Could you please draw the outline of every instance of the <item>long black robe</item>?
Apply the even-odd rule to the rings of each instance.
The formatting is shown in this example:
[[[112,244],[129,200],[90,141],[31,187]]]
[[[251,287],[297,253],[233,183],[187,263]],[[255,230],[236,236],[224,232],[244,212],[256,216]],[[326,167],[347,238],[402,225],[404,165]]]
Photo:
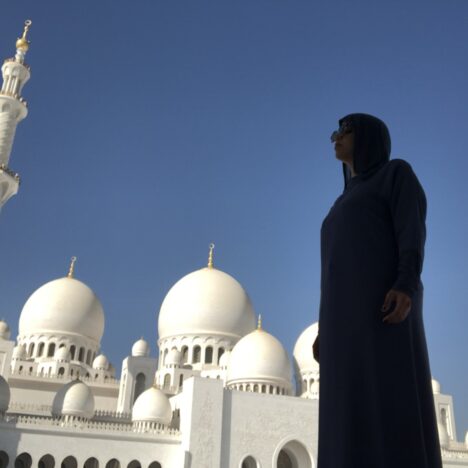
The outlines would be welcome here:
[[[423,287],[420,278],[424,254],[426,205],[424,192],[410,165],[401,159],[389,160],[390,138],[386,126],[379,120],[365,114],[347,116],[354,126],[354,166],[358,175],[352,178],[345,167],[345,188],[324,220],[321,231],[321,298],[319,324],[320,383],[318,468],[442,468],[431,382],[431,376],[422,315]],[[407,318],[398,324],[386,324],[381,319],[388,314],[381,311],[386,293],[392,288],[407,293],[412,299],[412,308]]]

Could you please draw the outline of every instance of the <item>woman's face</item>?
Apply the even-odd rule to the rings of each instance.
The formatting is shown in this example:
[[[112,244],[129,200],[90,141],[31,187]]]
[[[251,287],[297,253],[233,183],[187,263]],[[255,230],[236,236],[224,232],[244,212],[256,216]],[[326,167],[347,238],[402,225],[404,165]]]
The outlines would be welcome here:
[[[345,163],[352,165],[353,161],[354,137],[354,133],[349,133],[341,134],[337,135],[334,148],[335,148],[335,154],[337,159]]]

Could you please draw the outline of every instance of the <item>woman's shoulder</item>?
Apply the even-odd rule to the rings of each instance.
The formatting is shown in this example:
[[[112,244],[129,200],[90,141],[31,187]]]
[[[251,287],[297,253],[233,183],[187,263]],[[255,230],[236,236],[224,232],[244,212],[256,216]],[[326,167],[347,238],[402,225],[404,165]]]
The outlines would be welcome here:
[[[385,179],[395,180],[395,178],[399,178],[418,179],[411,165],[408,161],[402,159],[396,158],[390,160],[385,166],[384,174]]]
[[[391,196],[395,191],[408,190],[416,193],[417,192],[424,196],[424,190],[410,163],[402,159],[396,158],[391,160],[385,165],[386,167],[385,174],[382,181],[382,190]]]
[[[405,160],[398,158],[394,158],[396,159],[391,159],[387,164],[387,170],[392,171],[397,171],[401,172],[406,171],[414,172],[410,163]]]

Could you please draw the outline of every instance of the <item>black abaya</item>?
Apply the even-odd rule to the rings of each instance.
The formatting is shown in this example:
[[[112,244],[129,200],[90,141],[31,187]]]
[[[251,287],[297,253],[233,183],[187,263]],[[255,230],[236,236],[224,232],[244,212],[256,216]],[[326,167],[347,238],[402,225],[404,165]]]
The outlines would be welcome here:
[[[352,178],[345,172],[345,189],[324,220],[321,231],[321,297],[319,327],[320,383],[318,468],[442,468],[431,382],[431,377],[422,314],[423,286],[420,279],[424,254],[426,203],[424,192],[410,165],[401,159],[389,160],[390,140],[387,128],[379,119],[363,114],[354,114],[345,118],[350,120],[354,129],[354,166],[358,175]],[[403,291],[412,298],[412,307],[408,317],[398,324],[383,323],[382,318],[389,313],[380,311],[389,289]]]

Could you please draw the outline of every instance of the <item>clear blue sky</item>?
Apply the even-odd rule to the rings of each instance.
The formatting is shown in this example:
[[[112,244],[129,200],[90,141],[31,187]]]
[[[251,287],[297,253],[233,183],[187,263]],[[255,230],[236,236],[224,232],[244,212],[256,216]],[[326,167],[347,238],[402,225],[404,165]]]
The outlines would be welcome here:
[[[468,256],[467,163],[468,2],[464,0],[428,1],[219,1],[87,1],[73,2],[24,0],[4,3],[0,20],[0,58],[11,57],[25,18],[32,18],[31,48],[27,58],[33,74],[23,93],[29,103],[30,115],[18,128],[10,166],[23,176],[19,195],[10,200],[0,215],[0,244],[2,248],[0,311],[16,333],[19,314],[27,297],[42,284],[66,273],[71,255],[79,257],[75,275],[95,289],[105,308],[106,328],[102,348],[118,368],[135,340],[143,334],[155,352],[157,313],[167,291],[180,277],[205,265],[210,241],[216,242],[215,265],[237,278],[249,292],[256,311],[263,314],[265,328],[280,339],[290,352],[300,332],[319,317],[319,234],[321,223],[343,186],[340,164],[335,159],[329,139],[339,117],[351,112],[371,112],[387,122],[393,138],[393,155],[410,161],[428,196],[428,237],[423,279],[425,286],[425,323],[433,376],[441,382],[443,391],[454,395],[459,440],[468,429],[467,300]]]

